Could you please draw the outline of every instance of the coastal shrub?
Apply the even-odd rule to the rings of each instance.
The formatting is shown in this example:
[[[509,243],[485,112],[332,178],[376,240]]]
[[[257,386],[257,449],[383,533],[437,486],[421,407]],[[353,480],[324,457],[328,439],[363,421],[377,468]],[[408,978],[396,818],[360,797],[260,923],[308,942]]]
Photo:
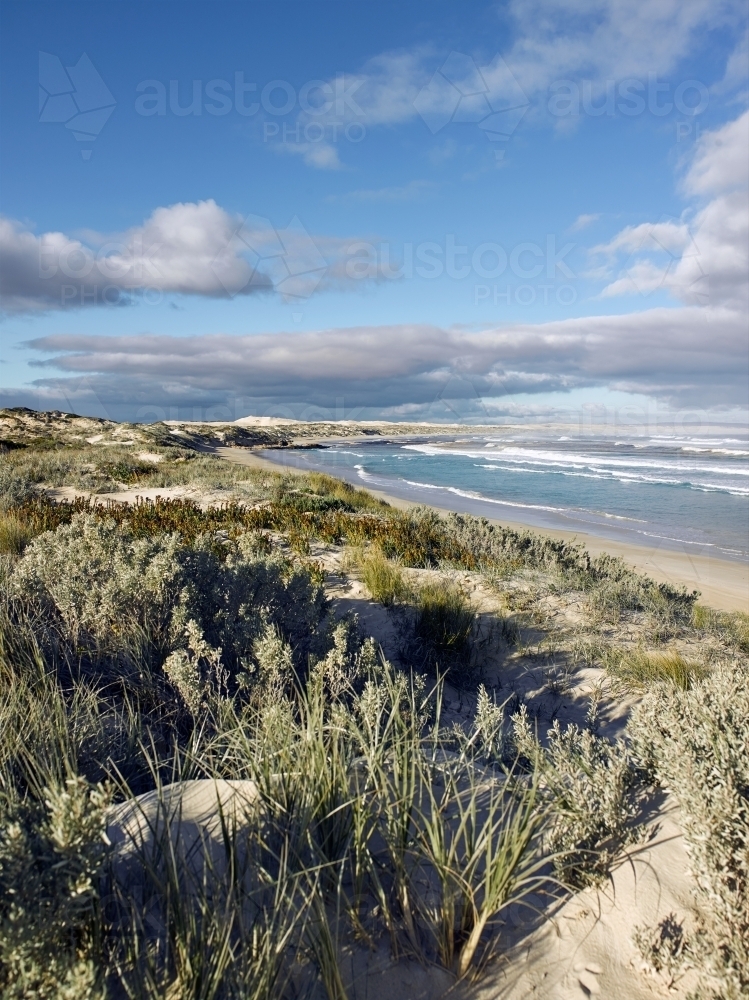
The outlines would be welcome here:
[[[360,692],[366,679],[376,676],[380,669],[380,657],[374,638],[361,636],[357,616],[348,616],[329,626],[329,648],[325,656],[314,662],[314,671],[324,684],[325,690],[333,702]]]
[[[6,459],[0,457],[0,512],[7,511],[12,508],[17,507],[36,496],[35,484],[29,476],[16,470]]]
[[[74,647],[83,646],[115,654],[129,649],[131,643],[144,634],[157,645],[167,646],[172,611],[178,600],[183,582],[178,555],[180,544],[177,535],[137,540],[113,522],[79,514],[70,524],[40,535],[30,543],[12,573],[9,586],[12,596],[35,609],[43,623]]]
[[[590,561],[587,580],[582,580],[588,592],[588,604],[593,611],[616,620],[622,611],[648,612],[658,618],[686,623],[691,621],[693,607],[700,593],[666,583],[657,583],[648,577],[637,573],[628,567],[622,559],[604,554]]]
[[[541,789],[550,805],[551,819],[545,834],[545,849],[553,859],[555,871],[564,883],[577,887],[596,882],[605,877],[618,850],[637,834],[632,822],[637,812],[636,796],[632,794],[636,776],[627,747],[621,742],[614,743],[572,723],[563,730],[556,719],[548,733],[545,747],[532,729],[524,704],[513,718],[513,738],[517,754],[529,761],[535,762],[540,771]]]
[[[630,569],[622,559],[605,554],[593,559],[583,546],[527,531],[521,531],[490,523],[487,519],[452,513],[445,520],[446,527],[457,543],[470,553],[482,567],[508,574],[524,569],[550,572],[558,575],[567,587],[586,590],[589,604],[595,612],[615,617],[623,611],[645,611],[661,616],[689,620],[698,592],[657,582]]]
[[[4,998],[23,1000],[32,996],[41,1000],[104,998],[105,994],[97,952],[99,919],[99,883],[106,855],[105,828],[109,793],[101,786],[93,786],[78,776],[44,786],[38,795],[19,801],[7,800],[7,787],[0,801],[0,992]]]
[[[477,561],[485,567],[497,567],[506,571],[522,569],[553,569],[565,572],[587,570],[589,565],[589,559],[582,546],[572,544],[528,531],[519,531],[490,522],[485,518],[453,513],[449,513],[445,521],[447,528],[457,541],[473,554]]]
[[[323,589],[311,567],[294,563],[280,557],[257,555],[258,543],[256,534],[244,533],[217,554],[214,537],[208,535],[200,536],[194,545],[185,548],[183,554],[185,581],[174,615],[174,627],[182,633],[190,617],[197,620],[210,646],[222,649],[222,662],[233,674],[242,659],[250,654],[255,641],[269,625],[277,627],[293,651],[295,665],[304,672],[309,655],[318,655],[327,648],[324,621],[329,607]]]
[[[212,648],[222,648],[224,663],[233,673],[268,623],[278,626],[292,647],[299,664],[304,664],[309,654],[320,650],[323,637],[319,627],[328,609],[321,586],[313,581],[310,571],[281,559],[257,555],[257,538],[247,533],[227,545],[209,535],[200,535],[192,546],[185,546],[176,533],[148,538],[136,537],[128,526],[90,514],[77,514],[69,524],[40,535],[31,542],[12,571],[7,585],[11,598],[37,616],[40,635],[62,640],[69,649],[129,660],[145,655],[157,659],[180,647],[189,622],[194,622]]]
[[[670,913],[654,927],[647,925],[635,926],[632,936],[632,940],[642,959],[645,970],[655,974],[668,989],[674,985],[678,976],[688,965],[690,958],[690,951],[683,927],[678,921],[674,913]]]
[[[627,729],[639,763],[677,797],[681,810],[681,824],[688,849],[702,923],[701,932],[692,944],[704,973],[701,997],[735,1000],[749,992],[749,751],[749,687],[746,664],[721,665],[687,689],[659,684],[635,709]]]
[[[221,665],[221,649],[213,649],[205,640],[199,625],[193,620],[189,620],[185,628],[186,648],[177,649],[167,657],[163,666],[164,672],[179,694],[188,711],[195,719],[203,705],[206,692],[213,679],[215,688],[219,688]]]

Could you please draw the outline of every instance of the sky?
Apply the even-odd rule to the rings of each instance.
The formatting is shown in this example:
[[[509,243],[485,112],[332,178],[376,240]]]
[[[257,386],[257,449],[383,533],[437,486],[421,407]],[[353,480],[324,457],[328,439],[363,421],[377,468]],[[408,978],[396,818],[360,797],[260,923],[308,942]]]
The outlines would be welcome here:
[[[389,3],[304,2],[45,2],[6,0],[0,6],[0,406],[22,405],[131,420],[234,419],[250,414],[317,418],[492,422],[555,421],[683,427],[749,420],[749,167],[747,8],[743,0],[535,0]]]

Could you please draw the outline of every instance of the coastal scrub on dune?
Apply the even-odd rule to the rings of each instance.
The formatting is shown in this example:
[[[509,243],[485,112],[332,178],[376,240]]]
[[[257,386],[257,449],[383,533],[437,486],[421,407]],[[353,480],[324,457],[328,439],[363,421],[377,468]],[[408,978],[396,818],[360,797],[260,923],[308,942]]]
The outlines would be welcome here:
[[[747,828],[746,616],[708,610],[683,588],[656,583],[608,556],[593,558],[580,546],[424,508],[401,511],[332,478],[242,470],[246,500],[217,504],[192,497],[125,503],[51,500],[30,452],[21,463],[12,451],[1,457],[0,760],[0,985],[5,996],[361,997],[399,981],[417,963],[419,996],[438,996],[451,988],[467,998],[510,973],[523,942],[548,965],[550,998],[560,980],[543,934],[556,914],[606,888],[625,858],[649,849],[664,792],[675,796],[691,863],[679,911],[668,926],[635,906],[623,946],[629,962],[582,973],[634,997],[648,975],[669,975],[677,995],[738,998],[748,986],[745,848]],[[194,469],[215,463],[216,481],[237,471],[205,456]]]

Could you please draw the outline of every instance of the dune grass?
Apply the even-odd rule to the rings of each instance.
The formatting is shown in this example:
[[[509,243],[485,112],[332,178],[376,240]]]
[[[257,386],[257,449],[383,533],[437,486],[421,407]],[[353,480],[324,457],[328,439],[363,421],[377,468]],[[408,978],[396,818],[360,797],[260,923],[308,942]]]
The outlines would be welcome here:
[[[454,675],[459,667],[467,674],[470,654],[470,638],[476,622],[476,612],[461,588],[452,581],[436,580],[423,583],[416,592],[414,603],[414,641],[425,667],[449,669]]]
[[[345,997],[340,950],[385,928],[396,954],[412,954],[465,975],[492,944],[492,919],[544,881],[537,836],[544,814],[533,785],[499,776],[490,786],[468,757],[458,758],[437,791],[434,758],[444,758],[438,724],[424,728],[424,691],[384,665],[366,680],[359,696],[350,689],[332,697],[322,670],[314,670],[292,698],[251,708],[221,696],[219,687],[206,693],[200,729],[180,750],[147,743],[150,720],[131,703],[127,723],[108,707],[105,693],[89,687],[86,698],[70,701],[27,634],[29,659],[22,663],[17,643],[3,646],[0,760],[0,986],[51,999],[74,986],[91,997],[122,988],[133,996],[283,997],[292,969],[309,982],[319,977],[329,996]],[[131,750],[150,774],[167,815],[166,782],[187,774],[252,780],[260,793],[257,813],[222,822],[218,868],[212,855],[183,857],[167,827],[135,849],[140,858],[129,867],[108,849],[104,835],[111,796],[133,802],[132,789],[112,760],[108,783],[94,783],[84,772],[90,768],[90,732],[135,723],[141,737]],[[436,912],[423,875],[439,871],[440,890]]]
[[[362,580],[373,599],[386,606],[390,606],[408,599],[412,593],[412,589],[409,585],[400,565],[384,556],[381,550],[376,547],[365,552],[357,553],[354,560],[358,567]]]
[[[686,658],[676,650],[652,651],[637,649],[613,651],[606,658],[607,667],[613,675],[634,686],[646,689],[659,682],[668,682],[681,689],[687,689],[707,672],[703,664]]]
[[[33,536],[32,531],[27,523],[14,512],[0,513],[0,554],[20,555]]]

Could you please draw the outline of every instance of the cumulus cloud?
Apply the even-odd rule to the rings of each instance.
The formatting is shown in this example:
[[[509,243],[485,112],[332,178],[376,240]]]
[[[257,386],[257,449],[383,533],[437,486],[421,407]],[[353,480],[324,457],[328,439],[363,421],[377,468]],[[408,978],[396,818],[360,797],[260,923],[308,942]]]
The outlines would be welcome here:
[[[114,235],[87,234],[85,241],[59,232],[48,232],[38,236],[11,220],[0,218],[0,301],[7,312],[34,311],[128,302],[129,296],[145,290],[151,299],[160,294],[195,295],[218,298],[274,291],[288,298],[306,298],[319,288],[351,281],[346,265],[360,240],[310,235],[297,217],[283,228],[277,228],[267,219],[254,216],[243,218],[230,214],[210,199],[196,203],[183,203],[157,208],[143,224]]]
[[[749,112],[744,112],[740,117],[715,130],[703,134],[681,185],[685,192],[704,204],[681,219],[663,218],[657,222],[625,227],[607,243],[593,248],[594,257],[604,261],[596,273],[612,277],[600,295],[605,298],[631,294],[647,295],[664,288],[682,302],[695,305],[718,305],[745,311],[749,303],[747,276],[749,266]]]
[[[655,396],[684,404],[746,403],[747,339],[743,320],[735,311],[687,308],[657,309],[621,316],[597,316],[537,325],[521,324],[475,332],[424,325],[403,325],[331,329],[313,332],[244,336],[211,335],[194,337],[53,335],[30,342],[33,349],[53,356],[39,363],[71,377],[84,376],[103,398],[144,399],[164,405],[168,399],[225,398],[238,395],[273,402],[306,401],[324,406],[342,395],[348,404],[383,407],[426,403],[439,397],[449,379],[479,397],[497,397],[597,385]],[[53,388],[66,380],[56,376],[40,379],[37,384]]]
[[[735,120],[718,129],[702,133],[698,142],[696,154],[684,180],[684,187],[687,193],[696,195],[715,194],[736,189],[746,189],[749,181],[749,111],[746,111]]]

